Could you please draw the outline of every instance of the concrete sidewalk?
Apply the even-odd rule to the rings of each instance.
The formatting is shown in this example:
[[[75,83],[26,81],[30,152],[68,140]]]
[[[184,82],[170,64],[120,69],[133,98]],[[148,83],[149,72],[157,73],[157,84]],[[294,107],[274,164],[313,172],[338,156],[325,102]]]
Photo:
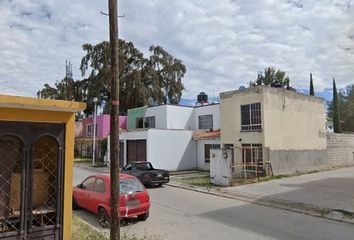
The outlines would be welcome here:
[[[227,188],[226,191],[231,193],[234,192],[256,195],[259,197],[268,197],[288,201],[303,203],[317,206],[321,208],[336,209],[354,213],[354,167],[349,167],[335,170],[297,176],[275,180]]]
[[[244,185],[235,187],[221,188],[212,188],[198,187],[184,184],[180,182],[171,181],[168,185],[206,193],[245,201],[307,214],[343,222],[354,223],[354,167],[350,167],[340,169],[297,176],[264,182]]]

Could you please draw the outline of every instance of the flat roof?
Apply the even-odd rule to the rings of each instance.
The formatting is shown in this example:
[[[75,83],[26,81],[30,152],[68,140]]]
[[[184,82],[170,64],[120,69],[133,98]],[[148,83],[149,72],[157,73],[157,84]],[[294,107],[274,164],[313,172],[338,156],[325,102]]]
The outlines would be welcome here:
[[[8,95],[4,95],[0,94],[0,108],[11,108],[22,109],[39,110],[46,111],[69,112],[77,112],[86,109],[86,103],[70,101],[57,100],[45,99],[41,99],[29,97],[24,97]]]

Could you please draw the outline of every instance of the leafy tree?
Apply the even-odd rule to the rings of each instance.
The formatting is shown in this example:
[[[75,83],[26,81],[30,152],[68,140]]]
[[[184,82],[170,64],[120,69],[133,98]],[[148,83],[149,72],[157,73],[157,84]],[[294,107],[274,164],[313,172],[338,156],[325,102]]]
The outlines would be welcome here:
[[[316,95],[314,93],[314,88],[312,76],[312,73],[310,73],[310,89],[309,94],[312,96]]]
[[[335,80],[333,77],[333,119],[334,131],[335,133],[339,133],[341,132],[340,123],[339,109],[338,94],[336,86]]]
[[[264,85],[271,86],[274,84],[278,84],[282,86],[283,88],[285,87],[289,90],[293,90],[290,86],[290,80],[289,78],[284,71],[282,71],[273,67],[269,67],[264,70],[264,73],[258,73],[257,78],[255,81],[250,81],[250,86]]]
[[[186,68],[182,61],[174,57],[166,51],[160,46],[150,46],[151,57],[145,59],[143,54],[130,42],[119,39],[119,57],[120,111],[126,113],[128,109],[143,106],[147,104],[147,98],[152,97],[157,103],[179,103],[184,87],[181,80],[186,72]],[[72,99],[79,101],[83,101],[87,103],[86,116],[93,114],[94,108],[94,104],[91,100],[95,97],[99,98],[98,105],[104,107],[104,113],[109,113],[110,104],[106,104],[110,99],[110,63],[109,42],[104,41],[95,45],[86,43],[82,46],[85,53],[81,61],[80,68],[82,76],[87,78],[73,82]],[[44,98],[65,99],[67,91],[65,81],[56,82],[54,88],[46,83],[40,92]]]
[[[170,104],[178,104],[181,98],[183,88],[182,79],[187,70],[181,60],[175,58],[161,47],[159,46],[151,46],[149,51],[153,53],[152,54],[147,65],[146,69],[146,73],[151,83],[150,87],[159,90],[155,92],[150,90],[151,95],[159,104],[163,103],[167,103],[167,98]]]

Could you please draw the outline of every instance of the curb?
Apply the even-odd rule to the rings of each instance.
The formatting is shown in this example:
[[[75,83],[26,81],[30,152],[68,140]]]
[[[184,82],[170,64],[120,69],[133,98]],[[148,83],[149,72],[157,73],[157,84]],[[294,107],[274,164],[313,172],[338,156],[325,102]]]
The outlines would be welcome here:
[[[236,192],[238,193],[222,192],[218,192],[213,189],[204,189],[197,187],[188,185],[176,184],[170,182],[165,185],[172,187],[188,190],[206,194],[222,197],[230,199],[239,200],[260,205],[281,209],[289,211],[327,219],[339,222],[343,222],[351,224],[354,224],[354,213],[348,212],[344,210],[338,209],[322,208],[314,205],[303,203],[289,201],[268,197],[264,197],[251,194]],[[345,217],[346,213],[347,214],[353,217]]]

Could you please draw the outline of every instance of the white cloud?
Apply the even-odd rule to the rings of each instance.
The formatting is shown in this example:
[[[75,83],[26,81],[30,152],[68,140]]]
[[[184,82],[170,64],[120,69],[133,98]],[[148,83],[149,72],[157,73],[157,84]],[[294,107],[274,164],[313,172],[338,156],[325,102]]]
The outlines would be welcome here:
[[[354,45],[354,31],[352,23],[354,19],[354,8],[353,1],[313,0],[273,0],[265,1],[221,0],[216,2],[209,0],[180,0],[176,1],[156,0],[120,0],[119,15],[126,14],[125,18],[120,18],[120,36],[132,42],[147,55],[148,47],[153,44],[162,46],[173,55],[183,60],[188,69],[184,81],[186,89],[183,98],[195,98],[199,91],[205,91],[212,96],[221,91],[235,89],[254,80],[258,72],[269,66],[280,68],[288,73],[294,86],[298,88],[307,88],[309,84],[309,73],[313,72],[316,90],[320,91],[331,86],[332,77],[336,77],[338,86],[343,87],[351,83],[354,75]],[[108,18],[98,12],[103,11],[107,12],[107,2],[99,0],[56,1],[0,0],[0,92],[34,96],[37,90],[47,82],[52,84],[63,77],[65,68],[64,63],[67,58],[74,64],[74,78],[80,78],[79,65],[83,54],[81,47],[84,42],[95,43],[108,39]]]

